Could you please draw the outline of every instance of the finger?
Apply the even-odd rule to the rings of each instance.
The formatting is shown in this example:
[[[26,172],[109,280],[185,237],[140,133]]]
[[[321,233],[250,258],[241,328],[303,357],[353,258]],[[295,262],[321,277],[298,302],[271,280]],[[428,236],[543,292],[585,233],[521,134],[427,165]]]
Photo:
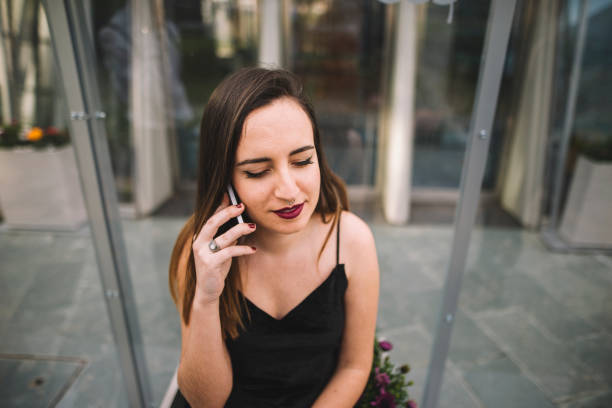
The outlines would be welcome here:
[[[254,254],[256,252],[256,248],[252,246],[240,245],[231,246],[221,250],[216,253],[224,258],[231,258],[241,256]]]
[[[229,205],[230,204],[229,197],[227,193],[224,193],[222,197],[222,201],[220,205],[216,208],[213,214],[213,215],[219,212]],[[202,227],[198,233],[193,236],[192,243],[194,243],[198,238],[198,236],[200,236],[204,227]]]
[[[227,206],[217,213],[212,216],[204,225],[201,232],[202,237],[208,241],[212,240],[217,231],[221,226],[232,218],[236,217],[241,214],[244,210],[244,204],[239,204],[239,207],[234,205]]]
[[[221,248],[225,248],[234,245],[237,240],[241,237],[251,233],[255,231],[255,224],[251,223],[243,223],[234,226],[226,232],[215,239],[217,243]]]

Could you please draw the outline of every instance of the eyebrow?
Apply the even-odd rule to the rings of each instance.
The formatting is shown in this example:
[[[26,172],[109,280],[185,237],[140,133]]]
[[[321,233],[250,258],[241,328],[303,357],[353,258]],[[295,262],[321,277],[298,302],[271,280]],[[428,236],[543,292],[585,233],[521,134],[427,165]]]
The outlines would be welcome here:
[[[262,158],[257,158],[244,160],[236,164],[236,166],[241,166],[247,164],[266,162],[272,161],[272,159],[268,157],[260,157]],[[290,152],[290,156],[306,151],[314,149],[314,146],[310,145],[307,145],[294,150]]]

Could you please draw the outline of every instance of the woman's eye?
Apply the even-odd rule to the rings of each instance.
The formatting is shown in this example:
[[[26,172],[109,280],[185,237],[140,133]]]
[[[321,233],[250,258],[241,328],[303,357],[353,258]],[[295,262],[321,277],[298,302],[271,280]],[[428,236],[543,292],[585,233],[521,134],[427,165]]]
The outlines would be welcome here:
[[[262,176],[268,171],[266,170],[263,171],[254,173],[255,172],[244,171],[244,173],[247,177],[248,178],[257,178]]]
[[[303,161],[296,162],[295,165],[301,166],[305,166],[313,163],[312,158],[312,156],[307,159]]]
[[[268,171],[269,173],[269,169],[267,169],[260,172],[257,172],[243,171],[247,178],[258,178],[264,176]],[[312,156],[307,159],[302,161],[292,163],[296,166],[302,167],[313,163],[312,158]]]

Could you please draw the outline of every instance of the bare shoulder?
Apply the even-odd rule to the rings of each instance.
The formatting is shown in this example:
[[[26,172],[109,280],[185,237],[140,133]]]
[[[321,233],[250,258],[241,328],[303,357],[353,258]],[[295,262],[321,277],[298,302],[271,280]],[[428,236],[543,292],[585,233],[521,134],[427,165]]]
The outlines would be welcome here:
[[[364,274],[373,273],[378,273],[378,270],[374,237],[368,224],[356,215],[347,211],[343,211],[340,223],[341,245],[341,260],[347,267],[347,277],[351,278],[354,273]]]
[[[366,222],[356,215],[348,211],[343,211],[341,217],[341,226],[340,224],[342,243],[342,250],[346,244],[350,247],[346,249],[349,250],[349,252],[352,247],[355,251],[359,251],[365,249],[364,247],[374,247],[374,239],[370,228]]]

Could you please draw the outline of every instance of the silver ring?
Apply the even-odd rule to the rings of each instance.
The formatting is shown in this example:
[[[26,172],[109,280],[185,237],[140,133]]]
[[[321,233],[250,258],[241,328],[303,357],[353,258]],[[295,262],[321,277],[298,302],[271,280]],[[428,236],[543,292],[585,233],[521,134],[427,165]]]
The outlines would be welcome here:
[[[214,239],[209,242],[208,247],[212,253],[215,253],[222,249],[220,247]]]
[[[287,204],[290,206],[294,204],[295,203],[295,199],[287,201]]]

